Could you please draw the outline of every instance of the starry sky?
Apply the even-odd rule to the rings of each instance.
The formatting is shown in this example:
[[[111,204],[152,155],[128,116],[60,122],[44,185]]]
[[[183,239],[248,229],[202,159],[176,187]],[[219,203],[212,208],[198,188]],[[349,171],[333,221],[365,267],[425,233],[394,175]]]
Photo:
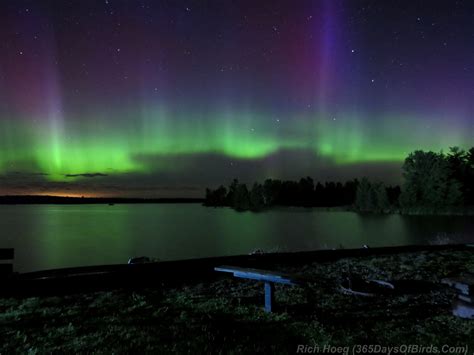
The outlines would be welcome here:
[[[454,145],[468,148],[474,144],[474,3],[470,1],[320,0],[305,1],[139,0],[1,0],[0,13],[0,194],[40,194],[84,196],[202,197],[204,187],[228,183],[235,177],[247,183],[268,178],[296,179],[308,175],[317,180],[342,180],[366,176],[392,183],[400,182],[402,161],[413,149],[445,150]]]

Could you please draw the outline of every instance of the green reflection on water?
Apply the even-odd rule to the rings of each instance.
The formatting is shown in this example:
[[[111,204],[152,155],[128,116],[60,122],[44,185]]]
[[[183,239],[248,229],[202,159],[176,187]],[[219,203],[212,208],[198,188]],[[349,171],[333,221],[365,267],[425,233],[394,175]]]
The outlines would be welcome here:
[[[167,260],[225,255],[246,254],[256,249],[268,251],[290,251],[335,248],[358,248],[365,244],[376,246],[401,245],[426,243],[440,236],[449,236],[452,242],[473,242],[474,222],[470,217],[403,217],[398,215],[380,216],[364,216],[346,212],[325,212],[296,208],[279,209],[261,213],[239,213],[227,208],[205,208],[196,204],[167,204],[163,205],[83,205],[61,206],[38,205],[26,206],[0,206],[0,247],[15,247],[15,270],[20,271],[87,265],[125,263],[132,256],[147,256]]]

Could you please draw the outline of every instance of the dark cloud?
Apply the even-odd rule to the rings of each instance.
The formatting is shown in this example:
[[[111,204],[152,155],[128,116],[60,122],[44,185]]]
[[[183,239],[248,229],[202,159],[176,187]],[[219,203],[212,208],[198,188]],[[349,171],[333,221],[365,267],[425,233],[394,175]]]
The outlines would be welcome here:
[[[100,173],[83,173],[79,174],[65,174],[64,176],[69,178],[72,177],[84,177],[89,178],[100,177],[104,177],[108,176],[108,174]]]
[[[163,183],[172,183],[178,181],[184,184],[196,184],[200,186],[214,186],[218,184],[227,184],[234,178],[238,178],[241,182],[252,183],[257,180],[261,181],[268,178],[287,179],[295,180],[305,176],[310,176],[319,181],[344,181],[355,178],[367,177],[383,181],[390,184],[397,184],[401,182],[401,162],[382,162],[339,164],[330,158],[317,155],[313,151],[304,149],[295,149],[293,150],[281,150],[273,154],[258,159],[244,159],[234,158],[218,154],[168,155],[138,155],[134,157],[137,163],[147,166],[152,172],[143,178],[153,180],[158,179]]]
[[[48,176],[51,174],[40,172],[27,172],[13,171],[15,172],[11,172],[11,174],[19,175],[40,176]]]

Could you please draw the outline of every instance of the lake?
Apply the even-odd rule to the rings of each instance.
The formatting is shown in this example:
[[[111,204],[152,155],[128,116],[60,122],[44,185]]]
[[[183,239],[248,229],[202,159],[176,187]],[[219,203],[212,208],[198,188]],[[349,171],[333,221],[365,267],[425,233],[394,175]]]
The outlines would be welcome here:
[[[366,244],[370,246],[387,246],[446,242],[457,243],[474,241],[474,218],[457,216],[410,216],[390,215],[384,216],[360,215],[350,212],[324,212],[301,208],[284,208],[261,213],[243,212],[239,213],[227,208],[207,208],[197,204],[127,204],[121,205],[0,205],[0,248],[15,247],[14,269],[21,272],[62,267],[124,263],[132,256],[146,256],[167,260],[241,254],[247,254],[256,249],[268,251],[292,251],[337,248],[357,248]]]

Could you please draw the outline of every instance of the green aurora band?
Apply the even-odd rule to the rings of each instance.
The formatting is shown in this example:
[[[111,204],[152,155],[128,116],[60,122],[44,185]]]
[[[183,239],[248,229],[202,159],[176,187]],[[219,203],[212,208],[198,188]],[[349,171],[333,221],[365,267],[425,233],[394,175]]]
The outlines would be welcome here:
[[[141,157],[156,156],[171,155],[191,155],[211,153],[242,160],[260,159],[283,150],[308,150],[317,155],[331,159],[337,165],[371,162],[402,162],[409,152],[416,149],[427,149],[438,150],[467,141],[461,134],[449,134],[446,120],[433,121],[430,127],[407,116],[392,116],[378,119],[376,124],[366,125],[360,117],[351,113],[339,114],[337,118],[313,113],[306,113],[287,119],[276,120],[263,113],[225,111],[210,113],[169,112],[162,107],[151,109],[117,113],[112,128],[106,113],[85,119],[71,119],[39,120],[32,124],[32,120],[0,120],[1,137],[0,146],[0,173],[24,170],[48,174],[47,179],[54,181],[71,181],[71,177],[65,176],[90,172],[106,172],[112,174],[131,172],[147,173],[149,169]],[[163,163],[159,168],[165,171],[178,171],[186,168],[176,164]],[[42,125],[38,122],[49,122]]]

